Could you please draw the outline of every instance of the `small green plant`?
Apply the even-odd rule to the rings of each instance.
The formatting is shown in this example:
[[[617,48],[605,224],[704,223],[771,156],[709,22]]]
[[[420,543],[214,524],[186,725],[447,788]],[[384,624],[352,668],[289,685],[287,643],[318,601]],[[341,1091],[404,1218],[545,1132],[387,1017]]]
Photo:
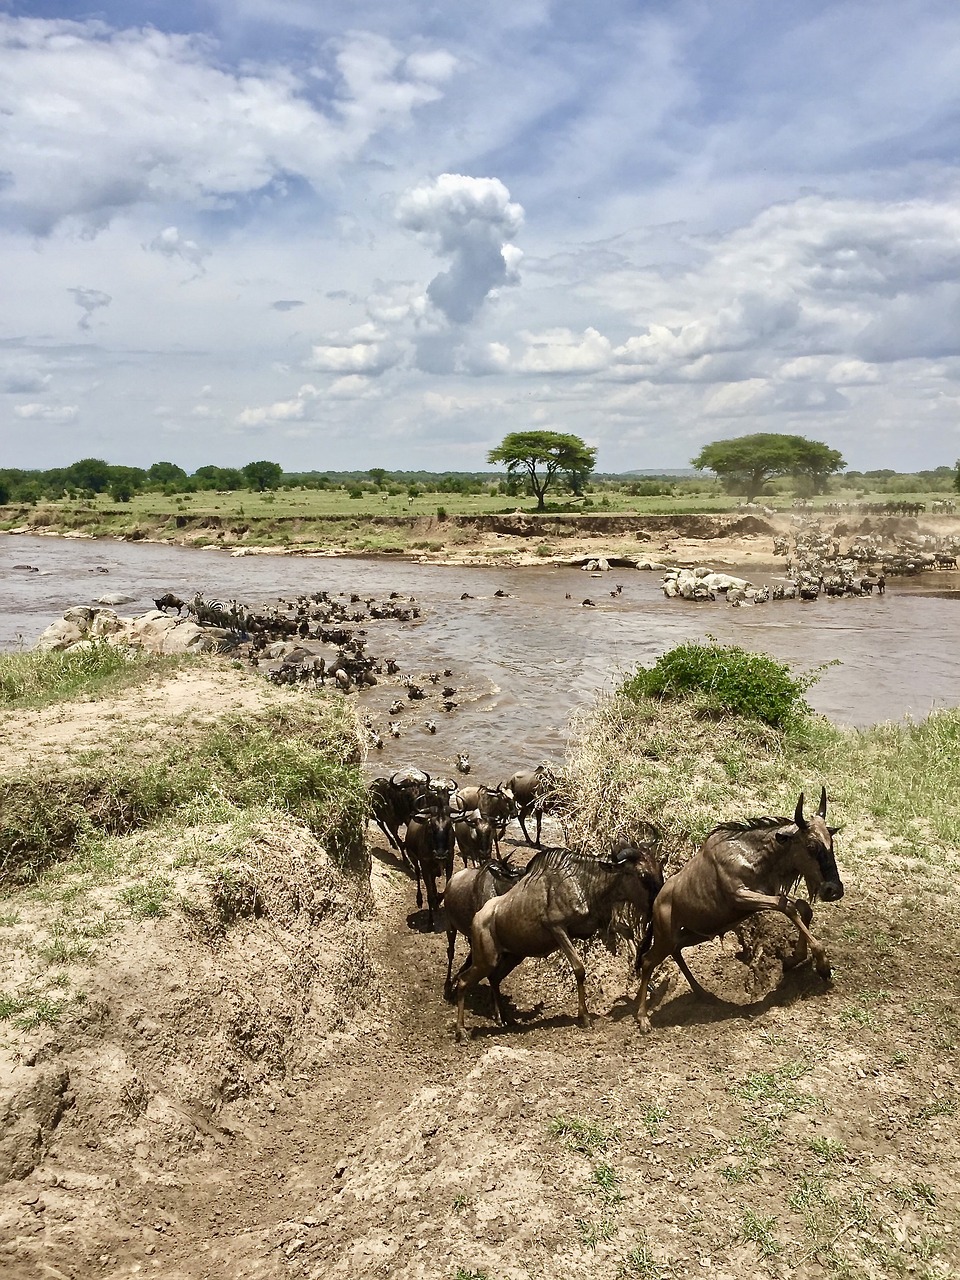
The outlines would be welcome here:
[[[458,1214],[462,1213],[469,1207],[470,1201],[470,1197],[461,1193],[454,1198],[452,1206],[454,1212]]]
[[[657,1102],[647,1104],[642,1113],[643,1122],[649,1136],[654,1137],[659,1133],[660,1126],[668,1117],[669,1113],[667,1109]]]
[[[664,1270],[656,1261],[651,1251],[645,1234],[641,1233],[637,1245],[626,1254],[621,1263],[618,1272],[618,1280],[659,1280]]]
[[[787,666],[763,654],[753,653],[736,646],[690,642],[676,647],[661,656],[652,668],[641,667],[621,685],[621,692],[633,701],[646,697],[662,698],[704,695],[723,711],[761,721],[780,729],[810,712],[804,694],[817,677],[817,673],[795,676]]]
[[[840,1162],[845,1158],[845,1149],[842,1143],[829,1138],[819,1137],[808,1141],[808,1148],[822,1163],[829,1164]]]
[[[618,1228],[615,1222],[609,1217],[605,1215],[595,1222],[584,1218],[576,1218],[575,1223],[581,1243],[587,1248],[595,1249],[599,1243],[609,1240],[615,1235]]]
[[[609,1164],[601,1163],[595,1166],[590,1175],[591,1189],[601,1197],[604,1204],[609,1205],[619,1204],[625,1198],[618,1188],[623,1178]]]
[[[550,1122],[549,1131],[551,1136],[562,1140],[567,1149],[591,1156],[598,1154],[606,1150],[619,1136],[616,1128],[606,1129],[600,1123],[576,1117],[572,1118],[559,1116]]]
[[[173,891],[173,884],[170,877],[159,875],[124,888],[119,896],[129,909],[132,917],[139,919],[160,918],[166,915],[168,910],[168,903]]]
[[[777,1219],[773,1216],[765,1218],[757,1214],[754,1210],[748,1208],[743,1211],[738,1231],[738,1238],[744,1242],[756,1244],[761,1256],[765,1258],[773,1258],[781,1252],[782,1246],[773,1234],[773,1227]]]
[[[799,1110],[816,1102],[815,1096],[794,1088],[794,1083],[808,1071],[807,1063],[795,1060],[772,1070],[752,1073],[732,1088],[732,1092],[741,1099],[762,1106],[768,1114],[783,1115]]]

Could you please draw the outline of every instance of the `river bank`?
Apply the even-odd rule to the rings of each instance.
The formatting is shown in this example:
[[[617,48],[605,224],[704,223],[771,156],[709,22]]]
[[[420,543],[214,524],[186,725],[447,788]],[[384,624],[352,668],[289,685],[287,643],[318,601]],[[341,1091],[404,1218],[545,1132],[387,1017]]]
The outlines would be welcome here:
[[[716,563],[773,563],[771,535],[789,520],[738,514],[614,515],[543,515],[522,511],[501,514],[396,516],[367,513],[313,519],[298,515],[251,517],[210,512],[133,518],[121,509],[93,511],[50,505],[0,510],[0,522],[9,534],[55,535],[76,538],[110,537],[131,542],[148,542],[196,548],[214,547],[234,554],[317,555],[349,554],[403,556],[425,563],[477,565],[555,563],[600,556],[633,562],[701,558],[709,548]]]

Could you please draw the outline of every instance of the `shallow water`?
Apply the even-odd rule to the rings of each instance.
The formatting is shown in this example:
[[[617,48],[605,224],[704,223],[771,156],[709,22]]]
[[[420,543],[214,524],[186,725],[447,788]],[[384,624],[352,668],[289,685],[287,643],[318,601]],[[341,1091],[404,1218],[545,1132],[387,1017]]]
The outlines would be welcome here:
[[[484,780],[546,757],[562,758],[569,715],[622,675],[684,640],[708,636],[771,654],[803,671],[839,659],[809,692],[812,705],[838,722],[859,726],[909,715],[920,718],[936,706],[960,704],[960,662],[955,638],[960,617],[960,594],[942,587],[947,578],[892,580],[885,597],[774,603],[749,609],[665,599],[656,574],[620,569],[598,577],[556,566],[473,568],[416,564],[383,559],[263,556],[231,557],[221,552],[122,542],[0,535],[0,650],[32,645],[42,630],[73,604],[90,603],[107,593],[129,594],[133,601],[115,608],[125,616],[153,608],[153,598],[167,590],[187,599],[198,590],[211,598],[237,598],[249,604],[321,590],[384,597],[392,591],[418,598],[425,616],[406,627],[393,622],[368,623],[370,652],[396,658],[404,672],[451,668],[459,707],[446,717],[433,706],[404,709],[404,737],[387,744],[383,764],[418,763],[432,771],[449,772],[455,751],[468,750]],[[382,722],[396,687],[386,684],[361,696]],[[432,738],[421,727],[427,714],[438,720],[439,732]],[[623,582],[623,594],[612,599],[610,590]],[[596,609],[581,606],[584,597],[595,599]]]

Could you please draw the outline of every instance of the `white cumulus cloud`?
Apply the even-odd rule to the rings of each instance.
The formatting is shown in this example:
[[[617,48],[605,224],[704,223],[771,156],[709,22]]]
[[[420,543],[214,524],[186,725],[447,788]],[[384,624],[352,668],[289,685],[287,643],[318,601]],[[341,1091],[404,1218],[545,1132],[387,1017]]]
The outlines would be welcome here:
[[[32,402],[15,406],[13,411],[16,416],[25,420],[32,420],[56,423],[68,423],[73,421],[79,416],[79,406],[74,405],[58,406],[45,405],[38,402]]]
[[[146,247],[151,250],[171,259],[178,258],[195,267],[198,271],[202,271],[202,261],[209,251],[202,249],[196,241],[184,237],[176,226],[170,226],[163,229]]]
[[[541,334],[524,334],[528,346],[516,367],[520,372],[544,374],[548,373],[559,374],[595,372],[604,368],[609,364],[611,355],[611,342],[595,328],[588,327],[582,335],[577,335],[568,329],[554,329]]]
[[[204,36],[160,32],[153,28],[114,30],[102,22],[31,19],[0,15],[0,169],[0,207],[15,224],[42,236],[71,215],[95,230],[105,226],[120,209],[179,200],[204,207],[221,205],[295,175],[319,187],[336,164],[354,157],[378,130],[406,122],[417,107],[440,97],[439,83],[453,68],[440,51],[405,63],[402,53],[383,37],[355,32],[341,42],[325,81],[334,96],[326,105],[316,103],[318,79],[274,63],[228,71],[219,62],[216,44]]]

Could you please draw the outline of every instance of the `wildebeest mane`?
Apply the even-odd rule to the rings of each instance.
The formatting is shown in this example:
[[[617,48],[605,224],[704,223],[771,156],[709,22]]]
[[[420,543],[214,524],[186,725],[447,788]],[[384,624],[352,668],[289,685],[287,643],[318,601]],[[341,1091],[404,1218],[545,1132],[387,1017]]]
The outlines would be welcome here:
[[[782,816],[761,816],[738,821],[734,820],[722,823],[714,827],[707,835],[720,834],[732,839],[735,835],[757,831],[767,831],[793,824],[793,819]]]

